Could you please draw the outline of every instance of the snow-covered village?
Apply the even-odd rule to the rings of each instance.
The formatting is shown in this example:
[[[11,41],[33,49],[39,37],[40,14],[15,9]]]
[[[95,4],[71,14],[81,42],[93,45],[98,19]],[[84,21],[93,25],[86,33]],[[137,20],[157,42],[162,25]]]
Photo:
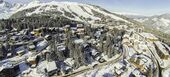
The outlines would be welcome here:
[[[84,3],[77,1],[78,2],[52,1],[34,0],[30,2],[22,4],[18,3],[13,4],[8,2],[4,0],[0,0],[0,77],[170,77],[170,38],[168,26],[170,19],[170,17],[168,21],[168,14],[165,16],[155,16],[148,18],[140,16],[134,15],[136,16],[129,15],[113,12],[95,4]],[[153,22],[149,24],[149,22],[153,17]],[[160,18],[160,21],[157,19]],[[164,27],[163,25],[167,25]]]

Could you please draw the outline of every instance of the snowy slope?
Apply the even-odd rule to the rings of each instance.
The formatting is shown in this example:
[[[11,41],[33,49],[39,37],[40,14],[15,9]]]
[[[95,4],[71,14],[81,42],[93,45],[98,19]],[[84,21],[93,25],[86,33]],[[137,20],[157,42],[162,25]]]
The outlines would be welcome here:
[[[12,6],[12,5],[7,2],[1,1],[0,4],[0,19],[4,18],[8,18],[10,16],[8,16],[10,9]]]
[[[6,19],[10,17],[12,15],[13,11],[15,11],[21,7],[22,7],[22,5],[18,3],[11,4],[2,0],[0,2],[0,19]]]
[[[57,16],[62,16],[68,18],[72,20],[81,21],[86,21],[84,20],[88,21],[89,20],[90,22],[94,22],[94,20],[100,20],[105,17],[109,17],[113,19],[122,21],[127,22],[129,21],[122,19],[122,18],[105,11],[101,8],[97,6],[85,4],[73,2],[56,2],[54,1],[46,3],[42,3],[38,1],[35,1],[28,4],[28,5],[21,8],[17,10],[15,14],[11,17],[22,17],[18,15],[22,14],[23,12],[27,12],[23,14],[26,16],[31,16],[36,14],[37,15],[43,15],[52,14],[50,15],[54,17]]]
[[[161,42],[157,40],[148,40],[151,39],[156,39],[158,38],[149,33],[142,32],[142,33],[137,32],[133,33],[130,37],[131,32],[129,31],[127,31],[127,32],[124,36],[122,44],[124,50],[123,50],[125,58],[121,59],[118,61],[111,64],[108,64],[104,66],[100,66],[100,68],[93,69],[76,76],[77,77],[145,77],[149,76],[152,77],[159,77],[159,73],[161,73],[162,72],[158,70],[159,67],[163,68],[163,70],[161,76],[165,77],[169,77],[170,75],[169,71],[170,71],[169,65],[170,65],[169,49],[169,46],[165,45]],[[147,72],[151,71],[148,69],[154,69],[155,71],[150,74],[148,74],[145,76],[142,72],[145,72],[139,69],[143,69],[146,73]],[[168,55],[167,59],[161,57],[163,56],[159,54],[161,53],[165,55]],[[158,63],[156,61],[157,59]],[[167,50],[166,48],[167,46]],[[143,68],[144,66],[144,69]],[[133,73],[133,76],[132,75]]]
[[[114,12],[114,13],[125,16],[129,18],[134,18],[132,19],[136,18],[134,19],[139,18],[145,18],[149,16],[142,15],[137,13],[123,12]]]
[[[162,14],[164,15],[150,16],[152,17],[140,18],[133,18],[136,20],[142,23],[148,27],[151,27],[158,30],[168,34],[170,33],[170,14]]]

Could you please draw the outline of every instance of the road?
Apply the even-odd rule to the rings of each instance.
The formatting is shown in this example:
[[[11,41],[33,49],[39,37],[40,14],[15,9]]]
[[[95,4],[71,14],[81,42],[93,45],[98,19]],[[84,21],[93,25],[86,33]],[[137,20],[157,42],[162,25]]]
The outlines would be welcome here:
[[[156,53],[148,46],[148,42],[149,41],[145,40],[144,36],[143,36],[138,33],[135,34],[137,34],[143,38],[147,45],[147,48],[152,52],[149,52],[153,58],[152,58],[154,62],[155,63],[157,68],[156,72],[157,73],[153,75],[157,75],[154,77],[160,77],[161,73],[160,72],[160,68],[159,63],[155,55]]]
[[[54,76],[57,77],[74,77],[83,73],[86,72],[91,71],[89,70],[100,69],[98,70],[102,69],[102,67],[109,64],[113,64],[123,59],[123,54],[125,53],[121,53],[119,57],[113,60],[107,62],[101,63],[94,67],[92,66],[87,67],[78,71],[73,72],[69,74],[67,74],[63,76]]]
[[[118,58],[115,59],[104,63],[101,63],[94,67],[93,66],[89,66],[83,69],[76,71],[72,72],[72,73],[61,76],[54,76],[57,77],[74,77],[83,73],[86,72],[96,69],[100,69],[98,70],[102,69],[102,67],[109,64],[113,64],[127,57],[128,55],[128,47],[129,46],[125,45],[122,47],[124,48],[123,51]],[[157,67],[156,73],[151,76],[155,75],[153,76],[158,77],[160,76],[160,68],[157,60],[154,55],[152,50],[147,46],[148,48],[151,52],[150,51],[151,56],[155,57],[153,59],[153,60]],[[144,37],[139,34],[143,39]],[[147,42],[146,39],[145,41]]]

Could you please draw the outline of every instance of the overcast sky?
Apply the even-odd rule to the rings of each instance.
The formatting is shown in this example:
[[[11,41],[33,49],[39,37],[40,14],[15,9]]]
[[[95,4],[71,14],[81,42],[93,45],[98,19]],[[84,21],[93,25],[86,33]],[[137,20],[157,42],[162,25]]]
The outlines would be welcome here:
[[[113,12],[118,12],[133,13],[144,15],[153,15],[157,14],[170,13],[170,0],[54,0],[57,1],[70,1],[75,2],[88,3],[97,5],[102,6],[102,7],[107,9]],[[27,3],[33,0],[4,0],[11,3]],[[42,0],[40,1],[46,2],[51,1],[55,1],[53,0]]]

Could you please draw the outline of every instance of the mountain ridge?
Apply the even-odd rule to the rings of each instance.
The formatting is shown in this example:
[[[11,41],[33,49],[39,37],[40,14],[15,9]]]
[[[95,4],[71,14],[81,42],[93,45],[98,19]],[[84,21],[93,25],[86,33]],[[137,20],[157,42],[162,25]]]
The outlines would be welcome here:
[[[31,16],[36,14],[39,15],[46,15],[51,14],[49,15],[54,17],[57,16],[63,16],[72,20],[81,21],[87,21],[94,22],[94,20],[101,20],[103,18],[109,17],[111,19],[118,20],[126,22],[127,22],[129,21],[125,20],[118,16],[112,14],[100,7],[99,6],[95,6],[87,4],[80,3],[74,2],[61,2],[51,1],[53,2],[43,3],[38,3],[40,2],[35,3],[31,3],[26,6],[21,8],[14,13],[11,17],[11,18],[27,16]]]
[[[138,18],[132,18],[135,20],[144,24],[145,26],[156,29],[157,30],[161,31],[168,34],[170,33],[170,14],[166,13],[166,14],[151,16],[152,17]]]
[[[0,19],[8,19],[13,13],[15,11],[24,5],[22,4],[16,3],[12,4],[8,2],[1,0],[0,3]]]

